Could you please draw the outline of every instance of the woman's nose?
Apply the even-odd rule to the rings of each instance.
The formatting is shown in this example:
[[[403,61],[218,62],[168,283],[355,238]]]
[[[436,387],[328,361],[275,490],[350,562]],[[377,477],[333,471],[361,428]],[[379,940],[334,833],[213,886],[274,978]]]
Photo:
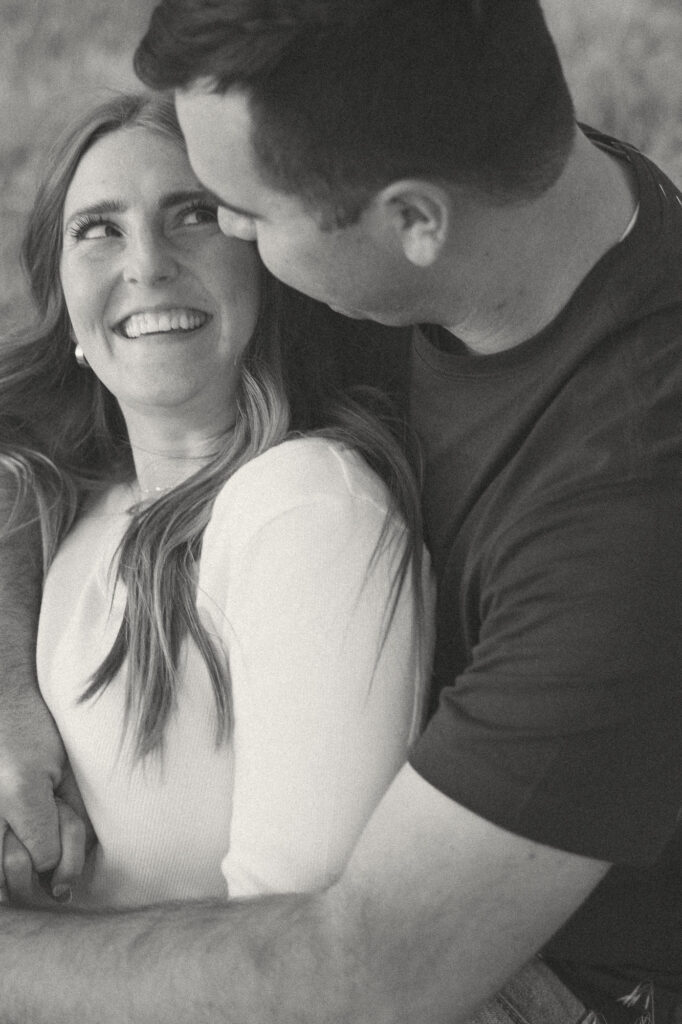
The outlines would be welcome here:
[[[178,264],[168,240],[161,233],[150,228],[139,232],[129,239],[129,243],[126,249],[124,270],[123,274],[126,282],[149,285],[176,277],[178,272]]]

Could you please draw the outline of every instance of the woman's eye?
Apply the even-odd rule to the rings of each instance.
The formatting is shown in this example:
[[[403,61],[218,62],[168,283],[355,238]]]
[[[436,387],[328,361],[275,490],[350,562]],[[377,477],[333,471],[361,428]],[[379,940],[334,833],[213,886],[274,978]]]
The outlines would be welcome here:
[[[94,221],[88,220],[89,221],[76,222],[70,230],[70,234],[77,240],[92,240],[103,239],[109,237],[117,237],[120,233],[117,227],[108,221],[102,221],[98,220]]]
[[[216,223],[217,219],[217,208],[210,206],[197,206],[184,211],[181,216],[183,226],[190,226],[208,223]]]

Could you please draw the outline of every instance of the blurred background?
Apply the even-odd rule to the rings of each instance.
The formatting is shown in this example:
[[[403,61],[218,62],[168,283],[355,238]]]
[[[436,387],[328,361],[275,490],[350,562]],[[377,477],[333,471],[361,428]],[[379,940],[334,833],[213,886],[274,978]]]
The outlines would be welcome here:
[[[18,259],[19,242],[26,211],[30,205],[40,167],[50,141],[75,112],[112,88],[125,88],[136,84],[131,68],[131,54],[146,25],[156,0],[0,0],[0,320],[14,320],[20,314],[24,291]],[[677,183],[682,185],[682,3],[678,0],[541,0],[571,83],[579,118],[632,143],[654,158]]]

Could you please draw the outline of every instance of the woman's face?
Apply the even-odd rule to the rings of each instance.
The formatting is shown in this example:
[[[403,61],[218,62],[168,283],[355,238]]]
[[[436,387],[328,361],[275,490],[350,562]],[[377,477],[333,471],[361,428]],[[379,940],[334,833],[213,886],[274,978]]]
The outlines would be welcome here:
[[[116,130],[98,140],[81,159],[66,195],[63,219],[63,244],[60,265],[61,286],[75,335],[93,371],[118,400],[124,413],[181,412],[190,423],[220,431],[233,421],[237,363],[254,330],[260,302],[260,264],[253,244],[224,236],[217,225],[215,201],[200,185],[179,142],[141,127]]]

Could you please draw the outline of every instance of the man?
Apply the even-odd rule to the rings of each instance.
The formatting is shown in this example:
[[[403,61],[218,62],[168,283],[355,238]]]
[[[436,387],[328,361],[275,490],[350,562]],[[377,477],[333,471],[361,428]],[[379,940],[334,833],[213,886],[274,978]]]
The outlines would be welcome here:
[[[7,1021],[46,1021],[465,1022],[485,1002],[477,1021],[552,1022],[682,1020],[682,746],[679,500],[682,482],[679,402],[682,391],[682,198],[670,182],[630,148],[576,129],[568,93],[536,0],[281,0],[163,0],[137,55],[138,73],[153,87],[173,88],[195,171],[219,197],[224,230],[254,241],[274,274],[347,314],[415,328],[410,377],[411,412],[426,453],[424,508],[440,588],[435,678],[441,697],[424,735],[371,819],[343,876],[325,892],[219,905],[193,904],[98,916],[2,911],[0,1001]],[[31,991],[36,962],[48,980],[42,991]]]

